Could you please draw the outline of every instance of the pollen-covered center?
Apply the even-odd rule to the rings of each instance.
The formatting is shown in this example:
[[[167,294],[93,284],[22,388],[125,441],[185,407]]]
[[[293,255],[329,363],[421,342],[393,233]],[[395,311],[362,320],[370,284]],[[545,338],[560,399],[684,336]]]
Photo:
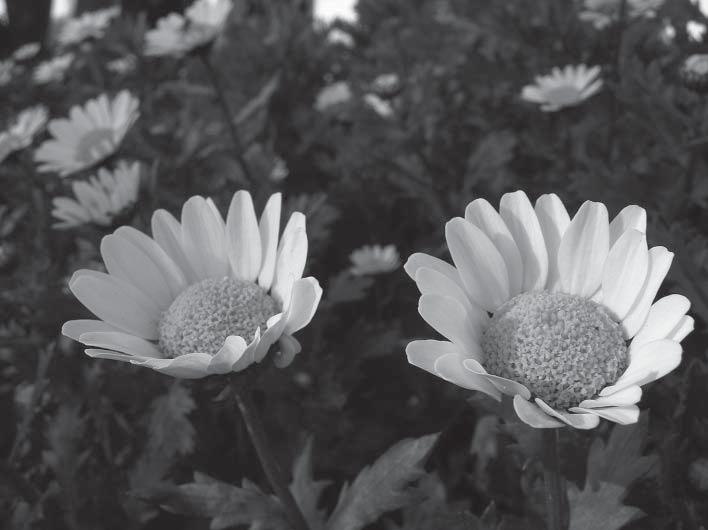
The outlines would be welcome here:
[[[595,302],[569,294],[539,291],[520,294],[503,305],[493,316],[488,327],[484,332],[481,346],[486,356],[485,365],[489,373],[517,381],[525,385],[535,397],[539,397],[554,408],[566,409],[594,396],[604,387],[615,382],[628,365],[628,353],[621,327],[611,317],[606,309]]]
[[[556,87],[548,89],[546,92],[546,100],[550,103],[561,106],[564,105],[570,105],[578,102],[580,98],[581,93],[575,86],[569,85],[561,85]]]
[[[159,344],[162,351],[170,357],[176,357],[187,353],[200,352],[214,354],[218,352],[229,335],[241,336],[249,343],[258,327],[264,332],[266,322],[269,318],[279,312],[277,304],[264,289],[252,282],[225,277],[220,279],[207,279],[192,285],[183,291],[163,314],[159,326]]]

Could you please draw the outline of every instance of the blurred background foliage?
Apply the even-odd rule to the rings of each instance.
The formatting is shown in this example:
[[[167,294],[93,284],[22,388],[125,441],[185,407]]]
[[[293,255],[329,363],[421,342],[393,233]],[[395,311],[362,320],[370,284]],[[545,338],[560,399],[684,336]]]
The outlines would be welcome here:
[[[289,369],[267,371],[257,397],[282,462],[299,461],[303,491],[322,493],[319,506],[335,507],[340,487],[401,439],[442,431],[438,440],[420,438],[416,447],[433,448],[425,470],[399,479],[417,485],[384,518],[342,527],[394,529],[543,528],[539,465],[533,457],[534,433],[500,421],[492,403],[407,365],[404,346],[422,333],[414,285],[401,270],[381,276],[352,276],[348,269],[350,251],[366,243],[396,244],[403,258],[418,250],[445,257],[443,226],[477,196],[497,202],[502,193],[522,188],[532,197],[555,191],[573,212],[586,198],[606,203],[612,216],[627,204],[639,204],[649,211],[649,244],[666,246],[677,254],[664,289],[688,295],[697,327],[684,343],[684,361],[678,370],[646,389],[642,403],[647,410],[639,426],[563,433],[563,465],[577,509],[574,529],[582,529],[581,510],[622,515],[604,526],[632,529],[704,528],[708,517],[708,434],[705,324],[708,320],[708,108],[705,97],[682,86],[677,71],[687,54],[708,51],[707,45],[686,35],[687,21],[708,22],[689,0],[668,0],[654,16],[599,30],[578,19],[578,2],[555,0],[359,0],[357,22],[314,23],[309,0],[235,0],[227,30],[212,50],[255,187],[239,168],[203,65],[198,60],[148,60],[141,55],[144,31],[162,14],[185,7],[182,0],[123,1],[123,15],[100,40],[80,47],[64,84],[32,85],[28,69],[1,88],[3,124],[25,106],[42,101],[54,117],[98,94],[127,88],[141,100],[141,116],[121,148],[146,167],[138,205],[119,220],[149,232],[149,214],[158,207],[175,213],[190,194],[209,195],[224,212],[235,189],[250,188],[260,209],[271,192],[283,190],[287,209],[306,213],[310,246],[309,273],[320,279],[326,295],[313,322],[300,336],[305,349]],[[63,322],[86,314],[66,289],[67,276],[78,267],[100,267],[98,245],[107,228],[51,230],[47,197],[61,194],[68,184],[52,175],[36,175],[24,154],[0,166],[0,455],[0,525],[11,528],[207,528],[209,518],[179,516],[164,510],[216,517],[208,502],[196,509],[175,485],[191,482],[194,472],[208,474],[198,492],[211,502],[245,494],[208,481],[265,483],[233,403],[218,399],[224,383],[217,378],[189,384],[120,363],[90,360],[58,332]],[[520,88],[555,65],[602,65],[605,88],[578,108],[550,114],[520,100]],[[43,41],[40,59],[53,56],[50,1],[7,0],[7,23],[0,26],[0,52],[4,57],[24,42]],[[321,110],[314,107],[321,89],[338,81],[347,82],[352,97]],[[120,74],[105,69],[111,59],[136,56],[136,69]],[[373,80],[393,72],[396,86],[379,89]],[[212,520],[212,529],[246,523],[237,518]],[[374,92],[387,110],[379,113],[364,98]],[[283,528],[283,523],[263,518],[253,528]],[[78,0],[78,11],[112,4]],[[241,514],[257,509],[239,497]],[[332,483],[315,485],[308,457],[317,477]],[[676,29],[673,38],[664,37],[667,23]],[[612,484],[597,491],[583,485]],[[334,28],[348,39],[332,39]]]

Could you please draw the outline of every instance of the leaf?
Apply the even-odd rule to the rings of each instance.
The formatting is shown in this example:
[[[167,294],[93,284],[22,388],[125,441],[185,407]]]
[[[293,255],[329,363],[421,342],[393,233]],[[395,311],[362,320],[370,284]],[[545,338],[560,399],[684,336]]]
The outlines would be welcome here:
[[[596,438],[590,448],[588,455],[588,459],[586,484],[594,488],[601,482],[608,482],[626,488],[634,481],[653,472],[658,460],[656,455],[645,456],[641,455],[647,431],[647,416],[643,415],[638,423],[627,425],[615,425],[606,444],[600,438]]]
[[[327,287],[325,291],[326,295],[323,304],[325,307],[342,303],[357,301],[363,299],[366,295],[367,291],[373,283],[373,278],[369,276],[353,276],[347,271],[343,271],[329,279]]]
[[[316,481],[313,476],[312,455],[313,442],[311,436],[307,441],[303,450],[294,461],[293,466],[293,478],[290,489],[296,502],[309,524],[311,530],[319,530],[324,528],[326,513],[322,510],[318,510],[317,505],[323,490],[333,482],[326,480]]]
[[[412,504],[420,499],[420,490],[413,485],[425,475],[421,466],[422,460],[428,455],[439,434],[432,434],[416,439],[402,440],[390,448],[369,467],[363,469],[351,485],[343,487],[336,507],[327,524],[328,530],[358,530],[375,521],[384,513]]]
[[[175,382],[166,394],[155,399],[151,407],[151,414],[148,427],[149,437],[147,448],[147,452],[159,452],[171,456],[183,456],[190,453],[194,449],[195,430],[188,418],[189,414],[194,410],[196,406],[189,390],[181,384]]]
[[[281,506],[277,498],[265,494],[254,484],[244,479],[241,487],[234,486],[200,473],[195,473],[193,482],[177,486],[165,485],[134,491],[133,494],[145,502],[157,503],[166,510],[177,514],[211,518],[210,530],[220,530],[242,524],[255,524],[259,530],[291,530]]]
[[[603,482],[599,485],[599,489],[593,490],[588,484],[581,493],[576,486],[571,484],[568,490],[570,509],[570,530],[617,530],[627,523],[644,514],[639,508],[623,505],[621,501],[624,495],[624,488],[615,484]]]

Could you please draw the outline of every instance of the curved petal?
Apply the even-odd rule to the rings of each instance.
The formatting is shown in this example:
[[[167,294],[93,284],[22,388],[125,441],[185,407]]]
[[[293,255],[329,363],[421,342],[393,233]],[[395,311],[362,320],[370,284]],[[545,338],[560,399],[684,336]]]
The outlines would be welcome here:
[[[626,406],[603,408],[598,408],[586,409],[582,407],[574,407],[570,409],[573,412],[579,413],[584,415],[589,413],[596,415],[602,418],[622,425],[626,425],[638,422],[640,410],[635,404]]]
[[[611,221],[609,229],[610,231],[610,245],[612,246],[625,231],[632,229],[637,230],[646,234],[646,223],[647,217],[644,209],[636,205],[628,205]]]
[[[251,341],[247,346],[243,354],[232,366],[232,371],[239,372],[250,366],[252,364],[257,361],[256,357],[257,351],[260,345],[261,337],[260,328],[256,328],[253,339]]]
[[[666,338],[667,338],[676,342],[681,342],[687,335],[693,331],[694,327],[694,319],[689,316],[684,316]]]
[[[119,352],[134,356],[157,358],[164,358],[164,355],[156,345],[148,341],[127,333],[115,331],[96,331],[83,333],[79,336],[79,341],[85,345]]]
[[[427,323],[447,339],[459,345],[467,355],[478,357],[482,351],[479,342],[480,337],[472,325],[465,308],[453,298],[437,295],[424,295],[420,298],[418,310],[420,314]]]
[[[417,270],[424,267],[432,269],[444,275],[464,289],[460,275],[456,268],[450,264],[438,258],[422,253],[414,253],[409,257],[404,266],[405,271],[415,282]]]
[[[140,356],[135,356],[118,352],[100,349],[90,348],[84,350],[86,355],[92,358],[112,360],[123,362],[127,362],[132,364],[141,362],[146,360],[147,358]]]
[[[227,214],[226,225],[226,249],[234,278],[249,281],[255,281],[260,272],[262,255],[260,232],[252,199],[249,192],[241,190],[234,194]]]
[[[274,193],[269,199],[266,204],[259,222],[259,231],[261,240],[262,260],[261,269],[258,276],[258,284],[266,290],[270,290],[274,277],[277,253],[281,211],[282,197],[280,193]]]
[[[199,280],[210,278],[222,278],[228,275],[229,270],[228,259],[226,254],[225,235],[223,221],[219,216],[215,215],[214,210],[203,197],[194,196],[186,201],[182,209],[182,244],[186,257],[198,276]]]
[[[642,393],[641,387],[637,386],[630,386],[609,396],[593,399],[583,400],[578,406],[582,408],[589,409],[611,407],[617,406],[621,407],[636,404],[641,399]]]
[[[500,215],[488,201],[480,198],[475,200],[468,205],[465,211],[465,219],[480,229],[495,246],[504,260],[508,271],[510,297],[514,297],[521,292],[523,277],[523,268],[521,255],[512,235]]]
[[[451,342],[446,341],[430,340],[418,340],[410,342],[406,348],[406,354],[409,363],[434,375],[439,375],[434,371],[435,361],[439,358],[448,354],[455,354],[462,357],[463,353],[459,346]]]
[[[561,200],[557,195],[552,193],[543,195],[538,198],[535,205],[535,210],[545,243],[548,255],[548,275],[546,287],[551,290],[557,290],[559,284],[558,255],[561,240],[570,223],[570,217],[566,209]]]
[[[499,212],[501,216],[513,237],[521,255],[524,270],[522,286],[522,292],[545,289],[548,275],[548,254],[542,231],[536,214],[526,194],[521,190],[501,196]]]
[[[474,301],[487,311],[493,312],[509,299],[509,285],[507,269],[503,258],[496,248],[486,235],[478,228],[462,218],[455,218],[448,222],[445,230],[448,247],[466,290]]]
[[[65,322],[62,327],[61,333],[65,336],[77,341],[82,334],[92,332],[104,332],[119,331],[119,329],[101,320],[87,319],[79,319]]]
[[[166,210],[161,209],[154,212],[151,221],[151,227],[153,238],[158,244],[182,271],[189,284],[195,283],[199,279],[197,274],[187,257],[182,242],[182,229],[180,223]]]
[[[541,399],[536,398],[535,401],[542,411],[551,416],[563,422],[572,427],[585,430],[597,427],[599,423],[599,417],[592,413],[569,413],[558,411],[551,407]]]
[[[276,264],[271,294],[276,301],[283,307],[290,298],[293,283],[302,277],[307,255],[308,243],[305,225],[305,216],[299,212],[293,212],[284,230],[279,246],[276,259]]]
[[[501,394],[498,389],[486,379],[465,369],[462,362],[465,358],[453,353],[441,356],[434,363],[434,373],[443,379],[456,385],[469,390],[481,391],[497,400],[501,400]]]
[[[223,345],[217,353],[211,359],[207,368],[208,374],[223,374],[230,373],[233,367],[241,358],[244,354],[247,347],[245,340],[241,337],[232,335],[227,337]]]
[[[647,343],[637,350],[631,358],[630,365],[614,385],[604,388],[600,393],[601,397],[609,396],[630,386],[641,386],[664,376],[673,370],[681,363],[682,349],[680,344],[666,339]]]
[[[527,387],[516,381],[503,377],[491,374],[489,374],[479,362],[474,359],[465,359],[463,362],[464,367],[469,371],[478,375],[482,376],[492,383],[498,390],[506,395],[512,396],[519,395],[525,399],[530,399],[531,394]]]
[[[534,428],[554,428],[563,427],[564,423],[559,421],[545,413],[535,404],[525,399],[519,395],[513,397],[513,405],[518,417],[525,423]]]
[[[600,286],[605,262],[609,251],[609,228],[607,211],[604,204],[590,201],[586,201],[580,208],[572,220],[561,241],[558,253],[558,264],[561,290],[566,293],[590,298]]]
[[[308,325],[315,313],[319,304],[322,293],[322,289],[316,279],[312,277],[298,279],[293,285],[292,292],[284,317],[284,333],[288,334],[292,334]]]
[[[651,307],[648,315],[644,324],[632,340],[629,350],[630,354],[632,354],[646,344],[655,341],[669,338],[674,329],[679,325],[682,319],[690,307],[690,301],[684,296],[676,294],[672,294],[662,298],[655,302]]]
[[[602,281],[602,302],[619,321],[625,318],[637,299],[646,279],[649,265],[649,256],[645,234],[634,229],[630,229],[620,236],[611,249],[605,262]]]
[[[209,375],[208,369],[212,356],[205,353],[188,353],[171,359],[147,359],[143,361],[131,361],[135,364],[151,368],[156,371],[173,377],[185,379],[197,379],[205,377]]]
[[[302,349],[298,340],[294,337],[290,335],[282,335],[279,340],[279,344],[280,350],[275,355],[273,361],[278,368],[283,368],[288,366],[292,362],[294,358]]]

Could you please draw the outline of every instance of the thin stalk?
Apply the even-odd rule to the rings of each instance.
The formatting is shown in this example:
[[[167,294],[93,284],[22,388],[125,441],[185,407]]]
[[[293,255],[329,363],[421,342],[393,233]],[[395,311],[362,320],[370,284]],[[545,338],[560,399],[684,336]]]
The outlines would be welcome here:
[[[559,429],[543,429],[543,454],[544,476],[545,498],[547,525],[548,530],[565,530],[565,526],[563,514],[564,498],[564,482],[559,469],[558,444]]]
[[[238,131],[233,121],[233,115],[230,108],[217,72],[206,53],[198,53],[199,56],[206,70],[211,83],[217,96],[217,99],[222,110],[222,114],[225,121],[234,146],[236,160],[240,167],[246,178],[251,184],[255,184],[246,161],[243,156],[244,150]]]
[[[274,491],[283,505],[289,520],[295,530],[309,530],[309,526],[305,519],[289,489],[283,473],[269,445],[264,427],[256,410],[251,395],[251,391],[247,384],[245,388],[239,387],[243,380],[235,382],[232,386],[236,402],[242,416],[253,445],[256,451],[262,467]]]

